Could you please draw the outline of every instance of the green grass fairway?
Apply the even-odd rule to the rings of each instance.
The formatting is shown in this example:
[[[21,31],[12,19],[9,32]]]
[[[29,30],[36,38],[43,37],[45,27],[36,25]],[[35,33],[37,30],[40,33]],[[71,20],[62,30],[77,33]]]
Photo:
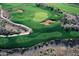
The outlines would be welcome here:
[[[63,16],[64,15],[57,12],[53,11],[55,10],[50,10],[47,8],[45,8],[37,7],[36,4],[20,4],[22,3],[18,4],[8,4],[10,3],[6,4],[6,3],[4,4],[0,4],[4,10],[5,9],[8,10],[10,13],[11,18],[10,16],[11,21],[15,22],[16,23],[22,24],[29,27],[33,29],[33,33],[29,35],[25,35],[13,37],[8,37],[4,38],[0,37],[0,48],[9,48],[24,47],[29,47],[39,43],[48,41],[57,39],[68,38],[74,38],[79,37],[78,32],[77,33],[72,31],[68,32],[65,32],[61,26],[61,25],[60,21]],[[70,6],[71,5],[63,4],[49,4],[49,6],[53,6],[57,8],[59,8],[65,11],[70,13],[74,13],[79,15],[79,8]],[[48,26],[45,25],[40,23],[42,21],[46,19],[51,19],[55,21],[55,23],[53,23]],[[21,12],[17,12],[17,10],[22,10],[23,12],[19,13]],[[78,35],[73,37],[74,33],[76,35]]]
[[[77,7],[67,4],[62,4],[64,3],[59,4],[53,3],[54,4],[49,4],[49,6],[55,6],[53,7],[58,8],[65,11],[69,13],[71,13],[79,15],[79,7]]]

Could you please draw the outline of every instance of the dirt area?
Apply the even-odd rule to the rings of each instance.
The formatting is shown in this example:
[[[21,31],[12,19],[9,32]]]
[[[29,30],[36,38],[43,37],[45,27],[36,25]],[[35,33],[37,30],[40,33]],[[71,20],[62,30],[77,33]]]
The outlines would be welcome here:
[[[10,13],[7,10],[2,10],[5,11],[3,12],[3,16],[8,19],[10,18]],[[0,12],[0,15],[1,15],[1,12]],[[1,16],[0,17],[1,18]],[[0,10],[1,11],[1,10]]]
[[[20,48],[6,49],[0,49],[0,55],[3,56],[79,56],[79,40],[73,40],[75,41],[70,40],[72,41],[66,41],[62,40],[64,41],[60,40],[62,41],[57,40],[57,41],[52,40],[52,41],[40,43],[34,46],[27,48]],[[68,44],[71,42],[72,44]],[[73,43],[73,42],[74,42],[75,43]]]
[[[64,25],[62,25],[64,29],[68,29],[66,28],[70,29],[69,28],[79,31],[79,16],[77,15],[70,14],[68,13],[64,13],[64,18],[63,18],[61,23]]]

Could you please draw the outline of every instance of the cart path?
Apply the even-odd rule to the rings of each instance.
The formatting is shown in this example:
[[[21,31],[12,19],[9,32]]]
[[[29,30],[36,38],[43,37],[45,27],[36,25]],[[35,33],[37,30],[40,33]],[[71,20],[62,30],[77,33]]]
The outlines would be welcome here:
[[[32,33],[32,29],[28,27],[21,24],[13,23],[15,22],[9,21],[11,20],[6,17],[4,17],[4,13],[5,14],[3,9],[1,9],[0,12],[0,16],[1,20],[4,20],[10,24],[17,27],[21,27],[21,30],[23,28],[27,30],[25,33],[21,33],[18,35],[24,35]],[[7,37],[19,36],[16,34],[12,34],[14,35],[10,35]],[[7,36],[1,35],[2,37],[6,37]]]

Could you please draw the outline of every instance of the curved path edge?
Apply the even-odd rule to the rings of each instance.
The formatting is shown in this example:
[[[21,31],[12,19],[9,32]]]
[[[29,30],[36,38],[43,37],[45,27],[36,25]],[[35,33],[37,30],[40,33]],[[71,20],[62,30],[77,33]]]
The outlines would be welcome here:
[[[10,23],[10,24],[23,27],[28,30],[27,32],[19,34],[15,34],[6,36],[4,35],[0,35],[0,37],[12,37],[22,35],[26,35],[32,33],[32,29],[24,25],[15,23],[11,21],[3,16],[3,12],[4,12],[2,8],[0,12],[1,13],[0,18],[1,16],[2,20],[6,20],[5,21]]]

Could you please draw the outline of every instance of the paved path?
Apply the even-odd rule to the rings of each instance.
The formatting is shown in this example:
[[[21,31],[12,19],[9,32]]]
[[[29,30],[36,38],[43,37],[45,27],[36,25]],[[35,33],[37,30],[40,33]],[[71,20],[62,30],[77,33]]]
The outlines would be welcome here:
[[[11,20],[6,17],[4,17],[4,12],[2,8],[0,11],[0,16],[1,20],[4,20],[10,24],[17,27],[23,28],[27,31],[25,33],[21,33],[18,35],[24,35],[32,33],[32,29],[28,27],[21,24],[13,23],[15,22],[9,21]],[[16,34],[12,35],[8,35],[8,37],[19,36]],[[5,37],[7,36],[1,35],[1,37]]]

